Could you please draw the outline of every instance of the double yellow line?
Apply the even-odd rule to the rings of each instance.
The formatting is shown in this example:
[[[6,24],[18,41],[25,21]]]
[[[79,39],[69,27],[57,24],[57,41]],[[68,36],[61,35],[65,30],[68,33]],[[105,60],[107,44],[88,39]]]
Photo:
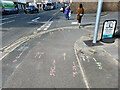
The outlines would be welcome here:
[[[21,45],[22,44],[28,41],[29,40],[34,38],[38,36],[49,32],[61,30],[74,28],[74,29],[79,27],[77,26],[70,26],[68,27],[63,27],[52,29],[45,31],[38,32],[38,33],[26,36],[19,39],[14,42],[13,43],[3,47],[3,48],[0,49],[0,50],[4,52],[1,52],[5,54],[0,58],[0,61],[10,53],[15,49]],[[88,25],[87,27],[89,27]],[[91,27],[93,27],[92,25]]]
[[[46,31],[42,31],[38,33],[26,36],[19,39],[14,42],[13,43],[3,47],[3,48],[0,49],[0,50],[4,52],[1,52],[5,54],[0,58],[0,61],[4,58],[15,49],[21,45],[22,44],[31,39],[43,34],[54,31],[66,29],[71,28],[77,28],[77,26],[72,26],[70,27],[63,27],[52,29]],[[12,48],[12,49],[11,50],[11,48]]]

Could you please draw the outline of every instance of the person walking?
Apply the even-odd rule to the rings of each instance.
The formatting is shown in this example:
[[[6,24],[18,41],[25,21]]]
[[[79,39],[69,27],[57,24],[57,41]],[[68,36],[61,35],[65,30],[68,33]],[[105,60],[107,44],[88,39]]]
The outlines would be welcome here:
[[[77,18],[79,26],[80,29],[81,20],[84,13],[84,9],[82,4],[80,4],[80,5],[77,9]]]
[[[69,14],[69,19],[71,16],[71,7],[69,6],[68,10]]]
[[[66,21],[67,20],[69,20],[69,9],[68,8],[70,7],[66,7],[65,12]]]
[[[65,11],[65,5],[63,5],[63,14]]]

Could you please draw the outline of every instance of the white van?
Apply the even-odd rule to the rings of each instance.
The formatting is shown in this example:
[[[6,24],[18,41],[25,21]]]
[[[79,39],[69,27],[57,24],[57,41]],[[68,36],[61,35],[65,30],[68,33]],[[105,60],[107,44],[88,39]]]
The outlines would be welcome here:
[[[2,7],[2,14],[9,13],[18,13],[18,10],[16,9],[13,1],[1,1],[0,3],[0,7]]]

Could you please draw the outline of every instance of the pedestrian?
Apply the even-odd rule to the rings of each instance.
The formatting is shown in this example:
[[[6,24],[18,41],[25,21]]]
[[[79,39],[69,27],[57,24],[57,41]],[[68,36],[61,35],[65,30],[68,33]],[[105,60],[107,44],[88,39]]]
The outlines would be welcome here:
[[[80,5],[77,9],[77,18],[79,26],[80,29],[81,20],[84,13],[84,9],[82,4],[80,4]]]
[[[63,4],[63,14],[65,11],[65,6]]]
[[[69,6],[67,6],[65,10],[65,14],[66,20],[69,20],[69,8],[68,10]]]

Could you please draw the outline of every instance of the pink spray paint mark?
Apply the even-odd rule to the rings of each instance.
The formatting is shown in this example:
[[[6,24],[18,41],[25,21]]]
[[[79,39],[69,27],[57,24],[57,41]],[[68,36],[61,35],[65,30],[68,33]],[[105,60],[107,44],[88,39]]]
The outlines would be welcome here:
[[[77,71],[76,70],[76,66],[74,60],[73,62],[73,70]]]
[[[52,64],[53,64],[53,68],[52,66],[50,73],[51,76],[55,76],[54,72],[55,73],[56,66],[55,68],[55,59]]]
[[[20,53],[19,56],[16,57],[17,59],[21,57],[22,53]]]
[[[20,53],[19,56],[16,57],[16,60],[12,61],[15,63],[17,60],[18,59],[20,58],[23,53]]]
[[[73,72],[73,77],[74,77],[78,74],[75,70],[75,72]]]
[[[76,66],[73,66],[73,70],[76,70]]]
[[[50,74],[51,76],[55,76],[54,71],[55,73],[55,68],[51,68]]]
[[[17,60],[13,60],[14,64]]]
[[[55,59],[52,64],[53,64],[54,67],[56,62],[55,61]]]
[[[74,60],[73,62],[73,77],[74,77],[79,73],[75,70],[77,70],[76,67]]]

